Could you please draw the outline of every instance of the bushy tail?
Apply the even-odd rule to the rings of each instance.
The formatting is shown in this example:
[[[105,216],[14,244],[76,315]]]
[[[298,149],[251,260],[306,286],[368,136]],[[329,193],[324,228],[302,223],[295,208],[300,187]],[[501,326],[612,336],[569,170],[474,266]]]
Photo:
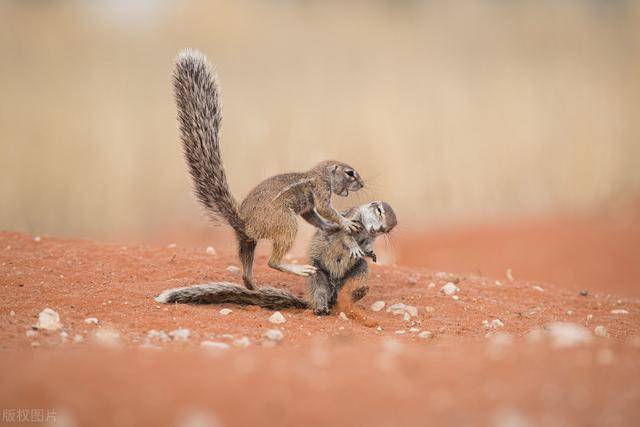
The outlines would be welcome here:
[[[189,167],[195,193],[200,201],[214,221],[225,219],[240,236],[245,236],[244,224],[239,215],[237,202],[230,192],[220,155],[219,142],[219,130],[221,122],[221,112],[217,76],[204,54],[194,50],[186,49],[177,56],[173,78],[174,93],[177,105],[179,126],[185,160]]]
[[[270,287],[263,287],[256,290],[251,290],[231,283],[223,282],[207,284],[165,290],[154,300],[161,303],[217,304],[228,303],[243,305],[253,305],[272,310],[278,310],[290,308],[308,308],[308,303],[302,299],[288,292]]]

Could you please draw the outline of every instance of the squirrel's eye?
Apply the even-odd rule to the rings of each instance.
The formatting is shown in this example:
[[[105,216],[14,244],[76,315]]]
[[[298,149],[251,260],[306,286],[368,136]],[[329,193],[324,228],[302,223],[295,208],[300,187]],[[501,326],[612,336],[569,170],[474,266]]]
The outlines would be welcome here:
[[[355,173],[354,171],[349,169],[350,170],[346,170],[345,172],[348,176],[353,178],[354,176],[355,178]]]

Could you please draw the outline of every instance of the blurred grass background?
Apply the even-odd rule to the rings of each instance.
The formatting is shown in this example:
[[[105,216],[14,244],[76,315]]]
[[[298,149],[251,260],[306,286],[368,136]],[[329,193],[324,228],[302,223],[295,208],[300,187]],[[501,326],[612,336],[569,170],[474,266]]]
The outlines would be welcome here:
[[[640,5],[632,1],[379,1],[345,2],[244,0],[240,1],[5,1],[0,2],[0,201],[1,229],[105,239],[134,235],[147,239],[167,229],[206,225],[192,196],[178,141],[170,80],[173,58],[183,47],[199,47],[217,66],[223,90],[223,156],[232,190],[240,199],[261,179],[276,173],[309,168],[321,159],[336,158],[353,164],[369,182],[369,192],[352,195],[344,206],[382,197],[395,207],[404,226],[432,226],[609,209],[640,195]]]

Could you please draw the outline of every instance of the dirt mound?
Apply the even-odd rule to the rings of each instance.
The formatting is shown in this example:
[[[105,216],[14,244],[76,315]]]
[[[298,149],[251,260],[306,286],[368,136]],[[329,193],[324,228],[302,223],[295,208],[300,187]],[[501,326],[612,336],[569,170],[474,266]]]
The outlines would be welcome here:
[[[286,323],[272,324],[268,319],[272,312],[254,307],[161,305],[152,298],[166,288],[213,281],[239,282],[239,275],[226,269],[236,263],[233,254],[218,250],[217,256],[190,248],[130,246],[48,238],[39,239],[16,233],[1,233],[0,238],[0,323],[0,376],[0,402],[5,422],[14,421],[22,409],[50,411],[60,420],[81,425],[326,425],[330,423],[373,425],[531,425],[636,424],[640,413],[640,385],[634,380],[640,373],[640,301],[601,293],[579,294],[577,289],[562,288],[549,284],[457,275],[426,270],[371,266],[370,292],[361,303],[381,328],[367,328],[335,316],[319,318],[304,310],[283,310]],[[256,260],[257,281],[304,295],[304,280],[266,269],[266,257]],[[48,306],[60,315],[61,330],[30,332],[40,312]],[[417,316],[389,313],[388,307],[398,302],[417,308]],[[440,289],[449,282],[460,290],[447,296]],[[386,301],[385,309],[375,312],[368,308],[374,301]],[[233,310],[221,315],[222,308]]]

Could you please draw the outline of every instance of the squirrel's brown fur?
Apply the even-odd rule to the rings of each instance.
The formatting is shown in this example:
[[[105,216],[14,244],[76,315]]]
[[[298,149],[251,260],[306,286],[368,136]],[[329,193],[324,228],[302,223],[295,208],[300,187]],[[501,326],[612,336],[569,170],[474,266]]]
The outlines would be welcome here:
[[[157,297],[155,301],[166,303],[184,303],[201,304],[232,303],[244,305],[255,305],[274,310],[290,308],[312,308],[317,315],[326,315],[335,306],[347,315],[367,325],[372,326],[366,317],[353,303],[365,296],[367,291],[368,266],[364,256],[371,257],[375,262],[375,255],[372,246],[377,235],[390,232],[397,223],[395,213],[387,203],[376,201],[348,210],[344,216],[360,223],[362,227],[356,235],[352,236],[343,231],[318,230],[312,240],[309,253],[311,263],[318,269],[317,273],[307,278],[309,302],[286,291],[265,287],[252,290],[228,283],[214,283],[166,290]],[[353,243],[358,244],[359,252],[354,250]]]
[[[220,96],[215,74],[203,53],[185,49],[177,58],[173,81],[184,154],[198,199],[214,220],[225,219],[236,233],[243,270],[243,281],[247,288],[254,289],[252,270],[255,247],[259,239],[270,239],[273,243],[273,251],[268,266],[278,270],[305,276],[315,273],[316,269],[309,265],[290,265],[281,263],[284,256],[290,249],[297,233],[296,215],[300,215],[314,226],[329,229],[339,228],[345,231],[354,231],[358,228],[356,223],[340,215],[331,205],[332,193],[346,197],[350,191],[357,191],[363,187],[363,181],[351,166],[337,161],[325,161],[306,172],[277,175],[267,179],[256,186],[239,206],[229,189],[220,154],[219,141],[219,131],[221,120]]]

